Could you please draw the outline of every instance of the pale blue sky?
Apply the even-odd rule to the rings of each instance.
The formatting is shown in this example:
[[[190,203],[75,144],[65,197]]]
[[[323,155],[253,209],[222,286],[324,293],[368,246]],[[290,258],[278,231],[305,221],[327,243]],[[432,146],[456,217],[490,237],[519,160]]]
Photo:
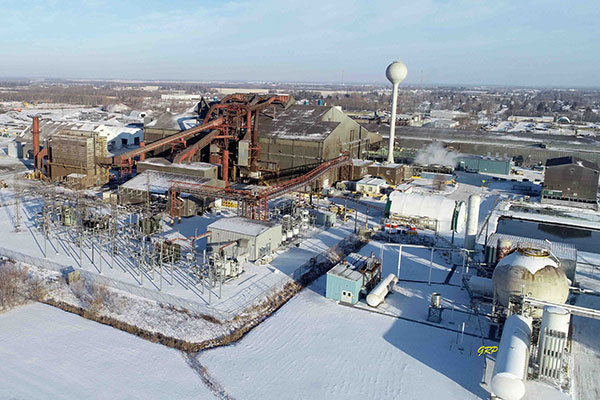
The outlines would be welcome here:
[[[342,0],[168,1],[164,0],[128,1],[80,0],[0,1],[0,76],[119,79],[236,80],[277,81],[385,82],[384,69],[391,60],[400,59],[409,67],[406,83],[419,84],[422,70],[425,84],[486,84],[544,86],[600,86],[600,3],[596,0],[583,1],[527,0],[434,0],[360,1]]]

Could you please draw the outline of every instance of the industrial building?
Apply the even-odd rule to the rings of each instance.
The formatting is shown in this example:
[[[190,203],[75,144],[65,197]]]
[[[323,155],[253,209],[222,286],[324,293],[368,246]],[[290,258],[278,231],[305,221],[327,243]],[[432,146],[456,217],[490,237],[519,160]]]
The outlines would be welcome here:
[[[459,170],[477,173],[489,173],[494,174],[509,175],[512,167],[512,162],[510,158],[502,157],[467,156],[465,157],[460,157],[458,161],[457,168]]]
[[[48,167],[49,176],[53,180],[68,180],[73,184],[80,187],[96,186],[106,184],[109,180],[109,167],[102,165],[107,156],[106,145],[106,139],[97,132],[91,131],[69,130],[62,130],[57,134],[53,135],[50,144]],[[37,161],[37,165],[41,166],[43,161]],[[34,157],[39,154],[34,151]]]
[[[347,153],[353,158],[361,159],[366,156],[372,139],[377,136],[373,134],[345,114],[338,107],[330,106],[313,106],[296,104],[292,102],[285,107],[267,109],[260,115],[258,124],[259,128],[260,162],[268,169],[281,172],[286,170],[314,165],[321,162],[333,159],[343,153]],[[333,170],[329,177],[330,184],[339,178]]]
[[[336,265],[327,272],[326,283],[326,297],[338,301],[352,304],[356,304],[362,296],[366,297],[367,293],[370,292],[381,279],[381,260],[373,255],[369,257],[362,256],[356,253],[351,253],[342,261]]]
[[[108,122],[104,123],[83,121],[71,122],[56,121],[39,119],[40,141],[42,143],[63,131],[73,130],[78,131],[97,132],[104,140],[106,146],[105,150],[107,153],[131,146],[138,146],[143,140],[143,131],[138,125],[134,124],[124,126],[117,124],[113,125]],[[33,152],[32,142],[28,139],[32,136],[32,127],[28,127],[22,134],[26,153]],[[27,158],[32,158],[31,153]]]
[[[145,170],[119,187],[119,204],[140,204],[146,202],[150,196],[155,195],[161,196],[169,202],[173,201],[168,195],[173,182],[179,182],[187,184],[200,186],[211,182],[211,179],[199,176],[178,174],[151,170]],[[190,216],[195,215],[204,210],[209,205],[209,200],[185,194],[177,198],[178,202],[177,206],[181,208],[178,214],[180,216]]]
[[[371,195],[371,196],[380,194],[382,187],[387,185],[386,181],[380,178],[366,177],[356,182],[356,191],[365,195]]]
[[[547,159],[544,177],[544,184],[542,194],[542,203],[565,205],[585,208],[598,209],[598,204],[597,198],[598,192],[598,184],[600,168],[595,163],[573,156]]]
[[[371,160],[353,159],[351,164],[342,169],[341,178],[344,180],[357,181],[368,175],[385,179],[386,182],[391,185],[399,185],[412,177],[413,173],[413,167],[408,165],[392,163],[382,163]]]
[[[437,231],[441,230],[458,232],[463,230],[466,222],[466,211],[464,202],[451,200],[444,196],[394,191],[389,195],[385,210],[387,217],[391,219],[428,227]]]
[[[137,162],[137,172],[138,174],[148,170],[172,173],[174,174],[194,176],[218,180],[220,165],[202,162],[193,162],[184,164],[180,163],[173,163],[164,158],[153,158]]]
[[[569,156],[582,157],[593,162],[600,163],[600,141],[597,137],[587,136],[551,135],[531,132],[503,136],[493,132],[457,129],[448,129],[405,126],[398,126],[395,133],[396,145],[404,150],[416,152],[435,141],[442,143],[462,154],[470,154],[497,157],[507,157],[515,160],[520,159],[526,165],[543,164],[549,158]],[[377,132],[384,136],[388,135],[389,127],[385,125],[368,124],[364,126],[371,132]]]
[[[213,252],[217,252],[225,246],[237,241],[237,246],[248,251],[248,261],[254,261],[267,255],[278,248],[282,241],[282,225],[270,222],[253,220],[241,217],[231,217],[229,218],[222,218],[207,226],[207,230],[210,234],[207,245],[213,249]]]
[[[368,173],[372,176],[382,178],[386,180],[389,184],[394,185],[398,185],[404,182],[412,177],[413,173],[413,169],[411,166],[407,165],[392,163],[383,163],[375,162],[367,166]]]
[[[356,181],[361,179],[369,174],[368,166],[369,166],[375,162],[371,160],[353,159],[350,165],[343,168],[342,176],[341,179],[345,180]]]

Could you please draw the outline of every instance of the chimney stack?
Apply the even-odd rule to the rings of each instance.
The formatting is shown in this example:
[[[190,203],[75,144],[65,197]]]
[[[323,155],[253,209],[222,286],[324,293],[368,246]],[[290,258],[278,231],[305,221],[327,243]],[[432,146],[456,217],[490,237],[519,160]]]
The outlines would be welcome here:
[[[37,170],[39,169],[38,163],[37,156],[40,150],[40,136],[39,121],[39,117],[34,115],[33,120],[32,132],[33,140],[33,151],[34,165],[34,169]]]

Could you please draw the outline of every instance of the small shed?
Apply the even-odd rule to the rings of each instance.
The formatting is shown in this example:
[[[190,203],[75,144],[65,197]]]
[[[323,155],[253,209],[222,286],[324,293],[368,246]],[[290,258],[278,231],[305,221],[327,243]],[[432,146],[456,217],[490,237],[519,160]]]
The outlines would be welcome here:
[[[316,210],[315,214],[315,223],[326,228],[329,228],[334,226],[336,221],[336,214],[333,213],[329,211],[321,210]]]
[[[376,195],[381,193],[381,187],[387,184],[387,182],[380,178],[366,177],[357,182],[356,187],[356,191],[368,195]]]
[[[330,271],[327,272],[326,287],[326,297],[334,300],[352,304],[356,304],[358,302],[363,280],[363,275],[359,272],[353,269],[353,265],[342,262],[333,267]]]
[[[264,221],[254,220],[242,217],[232,217],[228,218],[222,218],[208,225],[207,230],[211,232],[207,245],[217,250],[222,246],[237,240],[245,245],[239,247],[246,247],[249,255],[249,261],[254,261],[268,254],[272,251],[278,248],[282,241],[282,225]]]
[[[373,161],[369,160],[353,159],[349,168],[349,176],[344,177],[345,179],[350,180],[357,180],[361,179],[369,173],[368,168],[369,165],[373,164]]]
[[[350,253],[345,259],[328,271],[326,282],[326,297],[334,300],[352,304],[356,304],[361,295],[366,296],[375,286],[381,280],[381,260],[372,254],[368,257],[355,253]]]
[[[412,167],[405,165],[401,164],[389,163],[385,164],[379,163],[374,163],[368,166],[368,172],[371,176],[384,178],[388,183],[393,185],[397,185],[411,178],[412,174]]]

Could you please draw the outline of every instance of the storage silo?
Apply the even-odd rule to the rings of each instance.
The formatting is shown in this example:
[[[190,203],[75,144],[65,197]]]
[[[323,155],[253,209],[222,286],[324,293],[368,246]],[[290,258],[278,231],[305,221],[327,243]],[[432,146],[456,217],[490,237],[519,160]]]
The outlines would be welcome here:
[[[17,141],[13,141],[8,143],[7,153],[9,157],[15,158],[19,158],[19,159],[23,158],[23,147],[21,142]]]
[[[519,296],[523,294],[529,297],[554,303],[562,304],[566,302],[569,294],[569,282],[565,274],[556,261],[551,257],[549,251],[529,248],[518,248],[500,261],[494,270],[492,280],[495,297],[502,306],[508,306],[510,296]],[[534,311],[533,317],[540,318],[542,309]]]

